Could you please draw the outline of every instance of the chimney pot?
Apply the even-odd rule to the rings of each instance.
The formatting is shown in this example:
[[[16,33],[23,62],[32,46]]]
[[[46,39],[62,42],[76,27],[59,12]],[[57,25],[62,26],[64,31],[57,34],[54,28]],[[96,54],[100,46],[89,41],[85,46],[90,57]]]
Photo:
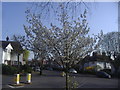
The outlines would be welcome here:
[[[6,41],[10,40],[9,39],[8,35],[6,38]]]

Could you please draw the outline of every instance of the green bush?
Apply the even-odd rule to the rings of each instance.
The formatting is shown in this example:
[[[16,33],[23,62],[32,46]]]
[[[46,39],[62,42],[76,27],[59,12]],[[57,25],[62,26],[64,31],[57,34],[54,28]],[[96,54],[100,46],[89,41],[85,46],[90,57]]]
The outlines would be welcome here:
[[[16,67],[8,65],[2,64],[2,74],[11,75],[15,74],[19,71],[18,70]]]
[[[24,65],[20,68],[22,68],[23,73],[31,73],[32,72],[32,68],[31,67],[27,65]]]
[[[83,71],[84,74],[91,74],[95,75],[97,73],[93,70],[89,70],[87,71]]]

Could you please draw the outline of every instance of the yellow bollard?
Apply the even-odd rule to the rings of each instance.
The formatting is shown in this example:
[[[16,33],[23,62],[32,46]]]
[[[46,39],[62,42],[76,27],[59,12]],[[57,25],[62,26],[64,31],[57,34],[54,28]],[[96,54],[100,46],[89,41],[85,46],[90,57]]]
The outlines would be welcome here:
[[[15,84],[18,84],[16,85],[20,84],[20,74],[16,74],[14,80]]]
[[[16,86],[14,87],[19,86],[23,86],[25,84],[20,83],[20,74],[15,74],[14,79],[14,84],[8,84],[11,88],[11,86],[13,87]]]
[[[27,75],[27,83],[29,83],[30,85],[31,81],[31,74],[29,72]]]
[[[19,83],[20,79],[20,74],[17,74],[17,84],[20,84],[20,81]]]

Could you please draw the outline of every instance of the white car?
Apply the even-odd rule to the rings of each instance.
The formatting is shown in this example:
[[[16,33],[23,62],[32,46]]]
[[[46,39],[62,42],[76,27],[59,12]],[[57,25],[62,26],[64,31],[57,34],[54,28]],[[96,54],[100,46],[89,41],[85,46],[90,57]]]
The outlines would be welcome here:
[[[40,72],[40,67],[38,67],[34,70]]]
[[[69,72],[69,73],[73,73],[76,74],[78,72],[74,69],[70,69]]]

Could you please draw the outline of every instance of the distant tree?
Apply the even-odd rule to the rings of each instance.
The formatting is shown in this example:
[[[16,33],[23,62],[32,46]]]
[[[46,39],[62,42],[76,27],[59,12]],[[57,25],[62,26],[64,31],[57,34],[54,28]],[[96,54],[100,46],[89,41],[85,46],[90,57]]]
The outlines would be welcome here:
[[[119,36],[120,38],[120,33],[118,32],[110,32],[104,35],[102,40],[101,41],[101,49],[106,52],[109,56],[113,55],[115,59],[118,53],[120,53],[120,40]]]
[[[23,59],[26,63],[27,65],[28,61],[28,60],[30,53],[28,50],[24,49],[23,52]]]
[[[109,59],[112,55],[114,58],[115,59],[111,62],[114,66],[115,70],[116,73],[118,71],[120,64],[119,65],[120,61],[119,59],[120,49],[120,32],[110,32],[104,35],[102,40],[101,41],[101,49],[105,51],[109,57]]]
[[[119,54],[116,59],[115,61],[116,63],[117,71],[120,67],[120,54]]]
[[[117,74],[120,67],[120,54],[118,54],[115,59],[112,63],[114,66],[115,70],[115,74]]]

